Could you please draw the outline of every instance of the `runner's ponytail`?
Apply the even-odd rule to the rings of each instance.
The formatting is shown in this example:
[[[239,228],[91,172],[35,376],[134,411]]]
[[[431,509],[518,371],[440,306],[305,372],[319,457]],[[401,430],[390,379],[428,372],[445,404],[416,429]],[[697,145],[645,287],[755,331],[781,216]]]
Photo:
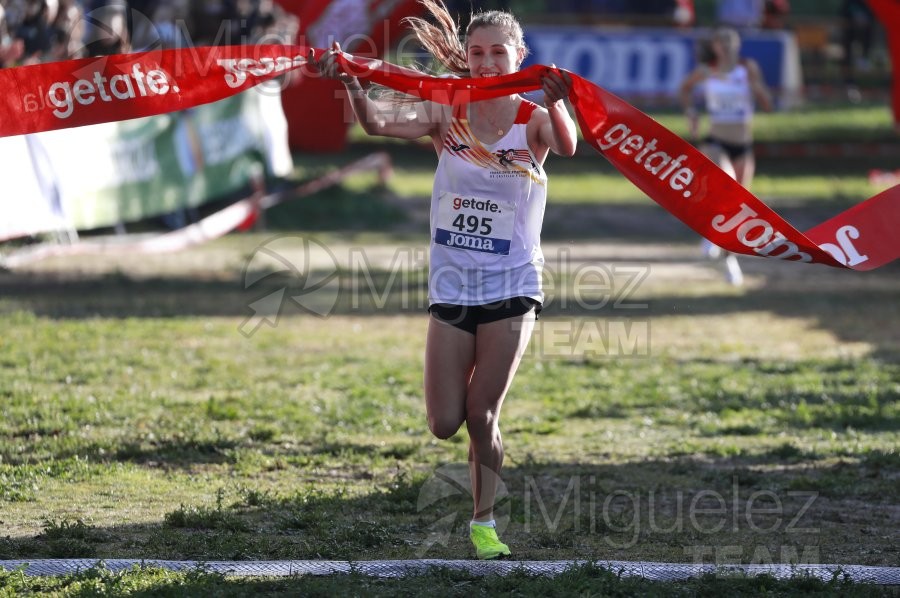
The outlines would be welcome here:
[[[452,73],[464,76],[469,76],[466,43],[460,37],[459,27],[442,0],[418,0],[432,16],[436,24],[419,17],[408,17],[404,20],[411,28],[419,41],[439,63]],[[527,57],[528,49],[524,42],[524,34],[520,24],[513,14],[503,11],[489,11],[472,14],[466,30],[467,37],[475,30],[482,27],[496,27],[506,32],[514,46],[521,51],[521,58]]]
[[[431,14],[437,23],[437,26],[420,17],[407,17],[404,21],[408,23],[419,41],[431,55],[449,71],[453,73],[467,76],[469,72],[466,49],[460,38],[458,25],[449,12],[442,0],[420,0],[420,2]]]

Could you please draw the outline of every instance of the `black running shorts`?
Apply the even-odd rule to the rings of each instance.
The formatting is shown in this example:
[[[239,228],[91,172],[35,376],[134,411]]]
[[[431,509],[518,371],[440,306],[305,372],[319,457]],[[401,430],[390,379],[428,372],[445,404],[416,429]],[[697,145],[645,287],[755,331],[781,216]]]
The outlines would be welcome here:
[[[427,309],[433,317],[474,335],[479,324],[484,324],[522,315],[534,310],[537,317],[542,308],[541,302],[531,298],[521,296],[481,305],[460,305],[440,303],[433,304]]]

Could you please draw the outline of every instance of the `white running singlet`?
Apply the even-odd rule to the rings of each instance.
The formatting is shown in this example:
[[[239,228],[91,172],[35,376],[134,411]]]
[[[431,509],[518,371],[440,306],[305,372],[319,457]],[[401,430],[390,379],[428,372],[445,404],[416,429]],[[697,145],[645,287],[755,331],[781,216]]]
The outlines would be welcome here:
[[[452,123],[445,138],[434,180],[430,212],[431,240],[429,279],[429,304],[479,305],[521,296],[543,301],[541,279],[544,260],[540,245],[540,235],[546,200],[547,176],[527,144],[526,128],[536,104],[522,99],[513,127],[498,142],[489,145],[481,143],[470,129],[464,105],[455,107]]]
[[[724,74],[712,74],[705,80],[704,89],[707,110],[712,123],[730,124],[737,123],[750,123],[753,113],[753,101],[748,72],[746,66],[739,64],[729,72]]]

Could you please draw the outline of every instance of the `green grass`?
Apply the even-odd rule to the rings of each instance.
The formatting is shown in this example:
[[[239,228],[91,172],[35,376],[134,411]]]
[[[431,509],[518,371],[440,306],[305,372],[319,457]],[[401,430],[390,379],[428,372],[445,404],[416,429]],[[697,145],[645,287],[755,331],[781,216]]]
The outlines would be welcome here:
[[[868,174],[871,168],[894,170],[897,166],[888,158],[852,158],[830,162],[828,172],[823,172],[821,159],[760,159],[752,191],[774,208],[793,207],[838,209],[849,207],[882,190],[870,184]],[[892,129],[889,109],[885,106],[864,106],[813,106],[782,112],[758,115],[755,125],[755,136],[759,142],[841,143],[869,141],[896,142],[897,138]],[[546,165],[550,177],[549,200],[557,205],[626,205],[649,204],[650,200],[597,153],[586,147],[584,153],[568,160],[551,155]],[[351,142],[362,145],[340,155],[339,160],[349,162],[354,156],[367,151],[375,140],[394,156],[395,171],[388,190],[401,197],[430,197],[436,159],[430,146],[415,147],[404,141],[369,137],[358,127],[352,127],[350,135]],[[298,159],[301,176],[310,176],[335,162],[335,156],[301,155]],[[650,114],[680,136],[687,136],[687,126],[683,115],[663,111]],[[351,193],[362,193],[371,188],[377,180],[374,174],[362,174],[351,177],[346,186]],[[343,204],[339,202],[335,208],[340,211]],[[309,211],[326,209],[310,207]]]
[[[895,142],[897,137],[893,130],[889,106],[885,104],[835,105],[815,104],[770,113],[758,112],[754,118],[754,139],[760,143],[776,143],[793,142],[798,143],[882,141]],[[686,137],[688,133],[687,123],[683,115],[664,112],[649,111],[659,122],[680,136]]]
[[[849,161],[828,176],[815,172],[819,167],[802,160],[786,161],[776,162],[760,161],[751,191],[772,207],[847,208],[866,199],[882,190],[869,182],[868,171],[875,166],[888,169],[889,165],[880,165],[878,160],[867,162]],[[395,207],[390,211],[373,214],[372,206],[383,200],[384,191],[402,198],[417,199],[430,197],[436,158],[429,151],[412,150],[407,146],[388,146],[395,166],[387,190],[373,193],[377,181],[374,174],[364,173],[353,175],[347,180],[343,193],[335,197],[310,198],[303,207],[291,207],[286,209],[297,215],[283,218],[289,223],[316,221],[337,224],[350,216],[355,223],[367,222],[357,211],[362,210],[377,218],[387,226],[390,220],[402,220],[403,214]],[[546,166],[550,178],[548,200],[555,205],[589,206],[594,205],[655,205],[646,195],[620,174],[600,154],[589,154],[573,158],[549,157]],[[333,164],[336,158],[307,155],[298,156],[298,172],[305,177],[311,177],[321,170],[323,164]],[[349,163],[357,152],[366,152],[366,146],[360,146],[337,160]],[[282,218],[281,212],[274,212],[272,218]],[[422,206],[427,209],[427,199]]]
[[[760,143],[781,143],[788,142],[803,143],[834,142],[838,143],[870,141],[897,142],[897,137],[893,129],[890,108],[885,104],[812,104],[769,113],[759,111],[754,118],[754,139]],[[666,109],[643,108],[636,106],[681,137],[688,137],[688,122],[681,113]],[[350,130],[350,138],[354,143],[370,139],[360,127],[354,125]],[[401,144],[405,142],[396,139],[388,142]]]
[[[252,302],[277,289],[303,290],[302,282],[273,275],[245,289],[245,266],[272,234],[233,235],[180,254],[50,259],[18,272],[0,272],[0,558],[147,558],[207,560],[471,558],[464,528],[470,501],[464,490],[425,502],[438,470],[466,462],[467,432],[440,443],[427,433],[422,396],[427,208],[435,161],[429,150],[389,143],[396,173],[385,190],[372,174],[355,175],[339,189],[282,205],[266,214],[271,232],[288,236],[280,249],[299,259],[309,236],[330,250],[342,288],[331,316],[321,320],[288,301],[275,327],[263,326],[249,339],[239,332]],[[890,323],[900,320],[900,285],[895,266],[864,274],[746,259],[747,286],[728,288],[710,264],[698,262],[694,236],[645,198],[597,155],[549,159],[551,194],[545,225],[548,303],[505,407],[502,426],[506,451],[503,537],[520,560],[597,559],[727,563],[834,563],[897,566],[896,480],[900,469],[900,344]],[[283,580],[233,579],[198,571],[176,573],[153,569],[113,573],[100,566],[76,575],[38,579],[0,571],[0,597],[32,592],[50,595],[394,595],[398,594],[647,595],[872,595],[876,588],[834,580],[709,577],[666,585],[622,577],[587,565],[553,580],[522,575],[482,578],[447,570],[391,581],[354,575]],[[875,193],[866,180],[868,168],[896,166],[861,159],[832,163],[762,160],[753,190],[789,218],[813,224]],[[885,138],[886,109],[859,107],[760,116],[757,133],[762,140]],[[373,149],[359,143],[340,156],[299,156],[296,177],[305,180]],[[585,268],[608,277],[611,286],[578,286]],[[330,264],[319,255],[313,274],[328,274]],[[682,117],[662,114],[678,133]],[[432,546],[428,534],[447,533]]]
[[[329,319],[319,319],[288,303],[276,327],[263,326],[249,339],[237,332],[255,298],[290,282],[274,277],[244,290],[242,265],[268,235],[236,235],[176,256],[106,256],[84,261],[53,259],[22,273],[0,274],[0,397],[5,409],[0,425],[0,558],[347,559],[470,558],[464,528],[469,501],[464,492],[421,503],[438,467],[466,461],[466,432],[440,443],[427,433],[422,404],[423,293],[421,264],[394,281],[397,292],[374,298],[389,285],[391,258],[415,249],[369,233],[350,235],[316,235],[339,259],[362,247],[372,258],[371,281],[344,265],[339,270],[345,290]],[[900,346],[887,323],[900,318],[896,269],[856,274],[815,267],[748,262],[748,286],[731,290],[703,265],[691,265],[692,245],[660,245],[646,279],[626,294],[628,276],[603,257],[603,246],[547,246],[547,253],[567,248],[572,270],[556,272],[547,308],[504,409],[506,539],[520,559],[609,559],[723,563],[810,562],[897,565],[896,478],[900,469]],[[544,578],[483,579],[446,571],[394,582],[352,576],[298,581],[225,580],[215,576],[154,571],[114,574],[98,570],[57,580],[26,580],[7,573],[0,586],[81,596],[97,590],[178,593],[404,593],[439,587],[442,593],[553,592]],[[560,582],[558,595],[591,592],[711,594],[728,591],[800,593],[802,588],[836,595],[863,589],[805,581],[705,579],[670,586],[616,578],[602,571],[579,570]],[[604,300],[603,289],[576,296],[577,265],[609,267],[614,295]],[[446,540],[427,548],[427,530],[449,514]],[[601,334],[610,330],[647,332],[610,343]]]

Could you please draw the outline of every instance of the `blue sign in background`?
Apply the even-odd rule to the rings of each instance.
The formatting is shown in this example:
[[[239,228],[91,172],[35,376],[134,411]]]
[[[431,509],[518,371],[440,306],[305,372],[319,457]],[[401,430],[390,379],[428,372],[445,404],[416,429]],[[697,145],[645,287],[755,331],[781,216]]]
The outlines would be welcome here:
[[[553,64],[577,73],[618,95],[625,97],[676,97],[681,82],[696,65],[697,40],[710,32],[702,30],[683,31],[664,29],[610,29],[591,27],[532,27],[527,28],[526,42],[532,53],[526,60],[525,65],[536,63]],[[758,62],[767,85],[777,90],[799,89],[799,62],[792,70],[789,47],[797,47],[790,32],[757,31],[744,33],[741,54]]]

